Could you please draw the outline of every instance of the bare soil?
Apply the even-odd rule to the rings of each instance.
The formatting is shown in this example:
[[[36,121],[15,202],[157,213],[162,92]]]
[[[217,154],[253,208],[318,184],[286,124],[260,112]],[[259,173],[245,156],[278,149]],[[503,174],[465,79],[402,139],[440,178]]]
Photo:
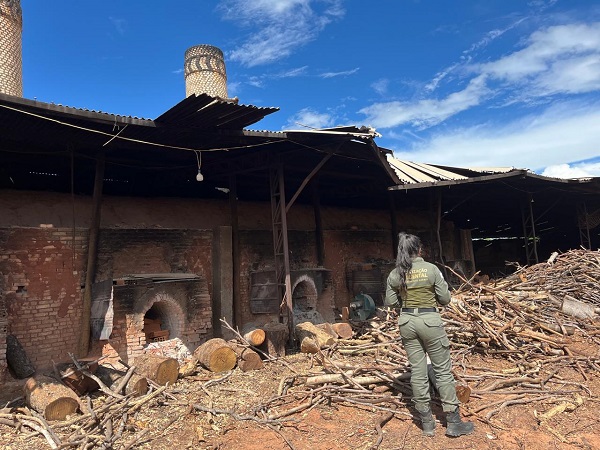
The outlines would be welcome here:
[[[169,391],[175,398],[159,397],[149,403],[136,415],[128,419],[128,429],[123,436],[121,449],[141,430],[149,430],[143,440],[130,448],[140,449],[240,449],[257,450],[304,449],[316,450],[371,449],[495,449],[499,450],[600,449],[600,416],[598,412],[600,393],[600,377],[593,365],[577,368],[572,366],[558,367],[553,379],[564,380],[564,386],[553,386],[566,389],[576,387],[579,392],[565,398],[553,396],[546,400],[530,402],[527,396],[521,398],[522,403],[489,405],[511,397],[493,394],[472,395],[469,402],[462,407],[463,417],[476,423],[473,434],[455,439],[444,436],[445,425],[439,402],[434,399],[434,411],[439,421],[434,438],[422,436],[418,423],[413,419],[408,391],[395,393],[401,401],[393,405],[397,411],[391,420],[381,423],[387,412],[372,407],[342,403],[321,404],[288,416],[289,420],[283,427],[260,423],[261,411],[268,400],[277,397],[281,380],[293,374],[315,372],[319,369],[309,355],[296,353],[274,362],[267,362],[263,369],[244,373],[236,368],[227,378],[212,385],[206,385],[207,381],[223,378],[225,374],[214,374],[204,371],[178,381]],[[456,378],[484,373],[476,368],[499,371],[517,367],[517,362],[506,358],[475,354],[454,362]],[[45,439],[24,429],[20,431],[0,423],[0,445],[2,449],[23,450],[50,448]],[[569,338],[569,350],[596,362],[600,356],[598,339],[577,335]],[[9,381],[0,391],[0,407],[21,395],[22,381]],[[573,410],[566,409],[541,422],[536,417],[556,406],[567,403],[576,404],[577,398],[584,401]],[[369,357],[343,357],[335,354],[335,360],[358,366],[368,363]],[[307,399],[295,398],[265,412],[290,410]],[[213,410],[214,414],[196,410],[193,405],[200,405]],[[474,391],[483,380],[468,382]],[[95,405],[105,400],[97,394],[93,400]],[[486,420],[486,415],[496,407],[498,411]],[[229,411],[238,415],[215,413],[219,410]],[[18,400],[12,406],[23,404]]]

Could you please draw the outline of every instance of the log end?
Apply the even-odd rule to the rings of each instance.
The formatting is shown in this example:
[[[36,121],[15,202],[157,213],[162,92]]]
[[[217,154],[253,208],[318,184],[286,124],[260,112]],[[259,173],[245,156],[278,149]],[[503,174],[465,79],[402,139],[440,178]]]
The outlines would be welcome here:
[[[177,381],[179,374],[179,364],[177,360],[172,358],[168,358],[160,364],[156,371],[156,378],[154,381],[160,385],[167,385],[165,384],[173,385]]]
[[[73,391],[63,384],[53,378],[44,376],[30,377],[24,385],[23,390],[27,406],[41,414],[48,420],[64,420],[68,416],[77,412],[80,408],[79,398]]]
[[[126,390],[126,394],[132,393],[136,396],[143,396],[147,394],[148,390],[148,380],[144,377],[140,377],[134,380],[133,377],[127,385]]]
[[[244,337],[251,345],[255,346],[255,347],[260,345],[265,341],[266,335],[265,331],[262,329],[255,329],[250,332],[245,334]]]
[[[207,365],[209,369],[213,372],[223,372],[231,370],[234,368],[237,362],[237,355],[231,348],[227,347],[221,347],[221,348],[214,350],[210,357]]]
[[[318,353],[320,349],[319,346],[315,340],[307,336],[303,338],[300,347],[301,352],[304,353],[314,354]]]
[[[221,338],[212,338],[202,344],[195,350],[193,355],[203,367],[213,372],[223,372],[231,370],[234,368],[237,362],[237,356],[234,350]]]
[[[48,404],[43,414],[46,420],[64,420],[70,415],[76,413],[79,408],[79,402],[72,398],[67,398],[63,397],[56,400]]]

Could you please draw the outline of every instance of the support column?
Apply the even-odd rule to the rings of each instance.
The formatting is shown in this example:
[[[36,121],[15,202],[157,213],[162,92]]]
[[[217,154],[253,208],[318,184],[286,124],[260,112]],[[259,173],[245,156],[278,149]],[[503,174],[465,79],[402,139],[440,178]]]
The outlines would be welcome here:
[[[390,209],[391,231],[392,237],[391,235],[392,241],[392,254],[395,260],[397,256],[398,244],[398,233],[397,214],[395,197],[394,193],[390,191],[388,194]]]
[[[281,301],[280,306],[280,322],[287,320],[289,331],[290,340],[293,339],[292,295],[289,257],[288,236],[285,193],[283,164],[279,163],[270,169],[271,206],[273,233],[275,272],[277,285],[278,297]]]
[[[316,180],[311,183],[313,205],[315,224],[315,236],[317,259],[317,263],[320,268],[324,266],[325,253],[324,255],[324,239],[322,223],[321,211],[318,184]]]
[[[234,326],[234,295],[232,245],[232,227],[228,226],[218,226],[213,231],[212,256],[212,298],[213,330],[215,337],[224,337],[224,329],[220,320],[223,319],[232,326]]]
[[[232,291],[233,313],[234,325],[241,329],[242,325],[242,313],[240,289],[240,280],[241,266],[240,247],[239,224],[238,202],[237,191],[237,180],[235,175],[230,175],[229,182],[229,196],[232,230],[232,246],[231,250],[232,256],[232,278],[233,293]]]
[[[102,150],[97,156],[95,177],[93,193],[93,207],[88,239],[87,260],[84,292],[83,299],[79,344],[77,353],[79,357],[86,357],[89,350],[91,322],[92,285],[95,279],[96,271],[101,212],[103,181],[105,166],[105,154]]]
[[[586,202],[581,202],[577,206],[578,229],[579,228],[581,246],[586,249],[591,250],[591,240],[589,218]]]
[[[533,202],[534,202],[532,194],[528,193],[526,198],[523,203],[521,211],[522,215],[524,239],[524,244],[526,255],[527,265],[536,264],[539,262],[537,251],[537,239],[535,225],[535,220],[533,212]]]

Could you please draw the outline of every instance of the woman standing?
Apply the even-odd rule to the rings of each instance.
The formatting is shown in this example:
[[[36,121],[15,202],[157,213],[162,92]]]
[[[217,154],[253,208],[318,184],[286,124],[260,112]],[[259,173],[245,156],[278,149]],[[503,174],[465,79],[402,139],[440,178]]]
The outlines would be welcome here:
[[[421,256],[422,248],[421,241],[417,236],[400,232],[396,267],[387,278],[385,306],[400,307],[399,326],[402,339],[411,367],[411,383],[413,395],[413,402],[420,415],[424,435],[433,436],[436,423],[433,417],[430,404],[431,399],[427,366],[427,356],[429,356],[435,375],[435,384],[438,390],[447,421],[446,435],[454,437],[470,434],[474,429],[473,423],[461,421],[459,410],[459,401],[456,394],[455,381],[451,371],[451,362],[448,337],[445,332],[437,305],[447,305],[451,299],[448,286],[439,269],[434,265],[424,261]]]

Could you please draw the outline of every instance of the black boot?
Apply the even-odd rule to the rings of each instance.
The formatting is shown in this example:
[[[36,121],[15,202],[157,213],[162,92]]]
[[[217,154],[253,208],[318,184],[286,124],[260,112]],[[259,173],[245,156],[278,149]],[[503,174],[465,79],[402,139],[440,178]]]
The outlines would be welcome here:
[[[447,421],[447,425],[446,436],[457,437],[464,435],[467,435],[473,432],[474,428],[474,424],[468,421],[464,422],[461,419],[458,406],[455,411],[447,413],[446,417]]]
[[[426,410],[422,411],[417,409],[420,415],[422,426],[423,436],[434,436],[434,431],[436,426],[436,422],[432,414],[431,408],[429,406]]]

